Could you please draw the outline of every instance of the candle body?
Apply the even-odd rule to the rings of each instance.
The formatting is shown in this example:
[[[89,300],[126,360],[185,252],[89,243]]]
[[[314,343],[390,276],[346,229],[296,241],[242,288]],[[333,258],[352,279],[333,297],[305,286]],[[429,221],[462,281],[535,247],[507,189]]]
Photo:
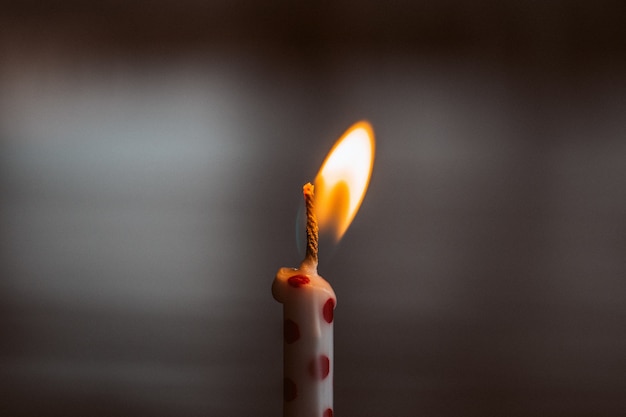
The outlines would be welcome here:
[[[336,303],[336,296],[330,284],[317,274],[315,266],[305,263],[299,269],[281,268],[278,272],[272,286],[272,292],[275,299],[283,304],[284,322],[284,417],[333,417],[333,332],[334,310]]]

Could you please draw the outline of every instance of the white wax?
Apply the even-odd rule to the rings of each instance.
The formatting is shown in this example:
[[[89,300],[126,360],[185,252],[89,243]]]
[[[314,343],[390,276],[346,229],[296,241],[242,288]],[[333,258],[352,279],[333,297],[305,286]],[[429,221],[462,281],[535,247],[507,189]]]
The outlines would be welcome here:
[[[272,292],[275,299],[284,305],[285,334],[284,347],[284,368],[285,388],[284,417],[333,417],[333,314],[336,303],[336,296],[330,284],[317,274],[316,263],[304,261],[299,269],[281,268],[278,272],[272,286]]]

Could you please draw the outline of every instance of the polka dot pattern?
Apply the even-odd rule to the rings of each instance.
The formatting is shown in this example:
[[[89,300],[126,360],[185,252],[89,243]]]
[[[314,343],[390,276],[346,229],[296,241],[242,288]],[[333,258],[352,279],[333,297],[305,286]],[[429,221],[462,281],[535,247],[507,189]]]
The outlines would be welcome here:
[[[322,380],[329,376],[330,368],[330,361],[327,355],[321,355],[316,359],[312,360],[309,365],[309,371],[312,377]]]
[[[290,402],[297,398],[297,387],[295,383],[289,378],[285,378],[284,381],[284,401],[286,402]]]
[[[284,339],[287,344],[291,344],[297,341],[300,337],[300,333],[299,326],[293,321],[287,318],[284,322]]]
[[[323,316],[326,322],[331,323],[333,322],[334,316],[335,301],[331,298],[329,298],[326,302],[323,307]]]
[[[301,287],[310,283],[310,278],[306,276],[302,275],[296,275],[296,276],[289,277],[287,281],[289,285],[295,288],[297,288]]]
[[[333,417],[333,377],[332,372],[333,350],[332,341],[334,314],[336,300],[333,289],[316,274],[310,274],[303,270],[294,270],[286,268],[280,270],[272,289],[275,298],[285,305],[283,320],[284,364],[284,379],[283,384],[284,412],[286,416],[298,416],[303,415],[319,417]]]

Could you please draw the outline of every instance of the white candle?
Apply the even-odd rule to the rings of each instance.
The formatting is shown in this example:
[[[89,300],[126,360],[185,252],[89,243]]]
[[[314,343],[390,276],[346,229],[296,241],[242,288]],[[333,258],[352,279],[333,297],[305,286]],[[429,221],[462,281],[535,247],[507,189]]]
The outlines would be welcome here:
[[[313,196],[313,185],[307,184],[303,189],[307,208],[307,254],[299,269],[281,267],[272,285],[272,292],[275,299],[283,304],[284,328],[284,417],[333,417],[333,329],[334,309],[336,305],[336,296],[330,284],[317,274],[317,224],[312,206]]]
[[[275,299],[283,304],[284,318],[284,417],[333,417],[333,382],[334,378],[333,335],[333,324],[336,296],[330,284],[317,274],[318,254],[318,234],[317,213],[322,230],[326,227],[336,244],[345,232],[356,213],[364,197],[369,181],[373,166],[375,144],[373,130],[365,120],[353,125],[336,143],[323,164],[315,180],[316,193],[315,198],[316,207],[313,207],[314,189],[311,184],[306,184],[303,189],[307,212],[307,255],[299,268],[280,268],[272,285],[272,292]]]

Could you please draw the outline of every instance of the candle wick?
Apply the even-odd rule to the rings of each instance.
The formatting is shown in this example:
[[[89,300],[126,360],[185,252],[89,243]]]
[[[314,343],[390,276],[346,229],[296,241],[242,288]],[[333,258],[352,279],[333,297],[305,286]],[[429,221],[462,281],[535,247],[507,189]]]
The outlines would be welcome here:
[[[319,230],[314,208],[314,185],[308,183],[303,186],[303,192],[305,201],[307,220],[306,225],[307,245],[305,261],[313,262],[316,266],[318,262],[318,234]]]

